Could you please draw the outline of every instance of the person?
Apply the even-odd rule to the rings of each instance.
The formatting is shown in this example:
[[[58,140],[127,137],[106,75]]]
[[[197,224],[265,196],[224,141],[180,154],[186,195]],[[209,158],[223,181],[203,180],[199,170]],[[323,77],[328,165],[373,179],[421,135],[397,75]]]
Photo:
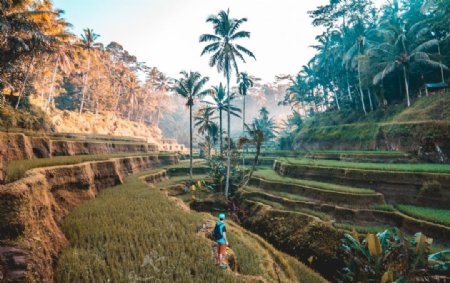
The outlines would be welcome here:
[[[228,267],[223,263],[225,255],[226,249],[229,243],[228,242],[226,232],[226,227],[224,222],[225,218],[225,214],[224,213],[220,213],[218,217],[220,219],[216,223],[215,227],[213,231],[213,235],[214,239],[217,244],[216,264],[219,265],[220,268],[225,269]]]

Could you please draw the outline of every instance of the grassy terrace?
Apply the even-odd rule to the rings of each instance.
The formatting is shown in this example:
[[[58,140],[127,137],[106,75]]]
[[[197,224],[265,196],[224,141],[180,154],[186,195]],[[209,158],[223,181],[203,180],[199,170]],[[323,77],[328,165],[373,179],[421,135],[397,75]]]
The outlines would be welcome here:
[[[407,205],[398,205],[397,208],[399,211],[412,217],[432,222],[445,225],[450,227],[450,210],[437,209]]]
[[[157,282],[215,282],[220,279],[224,282],[237,282],[237,277],[230,273],[226,273],[215,267],[212,259],[210,245],[195,234],[198,226],[202,226],[203,218],[196,214],[183,213],[173,202],[168,201],[166,197],[157,190],[152,190],[135,176],[125,178],[125,183],[113,189],[107,189],[101,192],[97,198],[78,207],[62,222],[62,228],[70,241],[70,245],[61,252],[56,269],[55,278],[56,282],[138,282],[142,281]]]
[[[353,162],[330,160],[315,160],[311,159],[289,158],[281,158],[277,160],[294,165],[302,165],[322,167],[335,168],[357,169],[368,170],[389,171],[412,172],[442,173],[446,173],[450,174],[450,164],[401,164],[379,163],[369,163]]]
[[[361,188],[357,188],[346,186],[320,182],[315,181],[305,180],[295,178],[283,177],[279,175],[274,171],[270,169],[264,169],[262,170],[255,171],[254,176],[255,177],[269,181],[274,182],[285,184],[291,184],[298,185],[320,189],[329,191],[345,193],[358,194],[374,194],[375,192],[374,190]]]
[[[25,160],[18,160],[12,161],[8,164],[6,172],[7,176],[7,180],[10,182],[17,180],[21,178],[25,175],[26,171],[36,168],[56,166],[79,164],[80,163],[92,161],[102,161],[114,158],[120,158],[140,156],[156,156],[154,155],[163,156],[168,156],[171,154],[156,154],[134,153],[120,153],[116,154],[94,155],[59,156],[50,158],[35,159]]]
[[[256,278],[261,277],[270,282],[276,281],[277,275],[273,270],[273,260],[281,267],[281,278],[287,282],[326,282],[320,276],[296,260],[275,250],[261,239],[230,222],[229,226],[231,247],[238,257],[239,273],[225,272],[214,266],[211,250],[211,243],[197,234],[197,230],[210,216],[206,214],[185,211],[157,190],[150,188],[138,178],[153,174],[162,170],[151,170],[137,175],[127,177],[123,185],[101,191],[97,198],[80,205],[63,221],[62,228],[71,243],[61,252],[56,268],[55,277],[56,282],[219,282],[255,282]],[[187,177],[179,177],[160,184],[156,187],[163,187],[183,181]]]

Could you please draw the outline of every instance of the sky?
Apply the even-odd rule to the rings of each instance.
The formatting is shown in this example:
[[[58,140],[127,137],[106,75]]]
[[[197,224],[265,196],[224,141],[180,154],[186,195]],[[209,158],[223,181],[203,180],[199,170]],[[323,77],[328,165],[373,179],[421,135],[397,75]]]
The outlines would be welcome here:
[[[200,56],[204,44],[198,43],[199,36],[204,33],[212,33],[212,25],[206,22],[207,15],[216,14],[221,10],[230,9],[231,17],[238,18],[247,17],[249,21],[242,26],[242,30],[251,31],[251,38],[239,42],[253,52],[258,60],[248,59],[246,64],[240,64],[240,71],[245,71],[268,82],[272,82],[277,74],[295,74],[313,56],[314,51],[310,46],[315,43],[315,37],[321,29],[313,27],[307,11],[327,2],[327,0],[124,0],[54,0],[55,7],[65,10],[65,18],[74,25],[73,32],[79,36],[85,27],[94,28],[94,32],[100,35],[99,41],[105,44],[115,41],[123,45],[125,49],[142,61],[176,78],[181,70],[199,71],[202,75],[210,77],[213,84],[223,80],[214,68],[209,67],[209,56]]]

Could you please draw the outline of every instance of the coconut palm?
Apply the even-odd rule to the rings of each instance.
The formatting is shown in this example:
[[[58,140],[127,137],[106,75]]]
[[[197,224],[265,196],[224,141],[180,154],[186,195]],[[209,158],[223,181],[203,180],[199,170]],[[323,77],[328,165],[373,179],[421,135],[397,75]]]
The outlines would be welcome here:
[[[244,185],[251,179],[252,175],[256,168],[261,150],[262,143],[271,139],[274,138],[277,131],[276,123],[273,119],[268,117],[268,112],[266,112],[266,109],[261,108],[259,117],[254,119],[250,125],[246,125],[247,135],[249,137],[241,137],[239,141],[239,146],[241,149],[243,145],[248,144],[254,145],[256,149],[255,157],[253,163],[252,168],[250,172],[244,179]]]
[[[207,77],[202,77],[200,73],[189,71],[191,72],[182,71],[181,73],[182,77],[175,81],[174,89],[176,93],[183,97],[187,99],[186,107],[189,107],[189,114],[190,136],[190,183],[192,184],[193,169],[192,165],[193,145],[193,137],[192,114],[192,108],[194,104],[194,99],[202,97],[208,94],[208,90],[203,90],[204,86],[208,82],[209,78]]]
[[[94,42],[100,37],[100,35],[93,33],[95,32],[91,29],[88,28],[84,29],[84,34],[81,35],[81,42],[78,46],[86,50],[87,52],[87,68],[83,78],[83,83],[82,96],[81,100],[79,113],[81,114],[83,110],[84,106],[86,93],[88,84],[88,78],[90,70],[91,62],[91,52],[97,48],[99,48],[102,44]]]
[[[390,25],[387,29],[381,31],[388,40],[374,47],[369,50],[370,55],[378,58],[382,58],[379,65],[382,67],[382,71],[375,75],[373,79],[373,84],[377,84],[381,81],[388,75],[399,69],[402,71],[406,94],[406,100],[408,108],[411,104],[410,99],[409,81],[408,81],[410,69],[412,65],[418,65],[431,67],[448,69],[446,66],[439,62],[432,60],[426,51],[433,47],[437,47],[440,42],[436,39],[427,40],[421,43],[416,42],[418,39],[415,32],[406,30],[405,27],[398,27]]]
[[[213,53],[210,59],[210,67],[216,67],[218,72],[224,74],[227,82],[227,95],[228,105],[230,105],[230,81],[233,70],[238,78],[239,72],[237,58],[245,63],[244,54],[255,59],[254,53],[239,44],[235,43],[235,40],[242,39],[250,37],[250,33],[246,31],[239,31],[240,26],[248,20],[245,18],[237,19],[229,17],[229,10],[225,11],[222,10],[216,15],[209,16],[206,21],[213,24],[214,34],[204,34],[200,36],[200,42],[213,42],[205,46],[201,54],[202,55]],[[227,152],[227,169],[225,189],[225,196],[228,197],[231,160],[231,144],[229,141]],[[231,140],[230,133],[231,135],[230,125],[231,115],[229,108],[227,112],[228,128],[228,136]]]
[[[209,105],[213,111],[217,111],[219,119],[220,153],[222,157],[223,153],[223,112],[229,110],[230,115],[232,115],[236,117],[240,117],[238,113],[242,112],[240,109],[231,105],[231,103],[236,97],[235,93],[230,96],[226,95],[226,91],[221,82],[218,87],[214,86],[212,87],[211,96],[213,101],[204,100],[203,102]]]
[[[213,121],[218,118],[213,116],[215,111],[211,107],[207,106],[207,107],[200,109],[197,115],[194,117],[195,121],[195,126],[198,127],[198,133],[204,136],[205,140],[205,147],[207,147],[208,153],[208,157],[212,156],[211,155],[211,147],[217,143],[219,129],[218,125]]]
[[[254,82],[253,81],[248,75],[246,72],[241,72],[239,75],[238,81],[239,87],[238,85],[239,90],[239,94],[243,97],[243,106],[242,110],[243,114],[242,118],[243,124],[243,134],[244,136],[245,128],[245,114],[246,106],[245,101],[246,103],[246,97],[249,89],[254,86]]]
[[[44,108],[45,108],[46,113],[54,98],[54,90],[56,77],[58,70],[62,71],[66,75],[68,75],[70,71],[72,65],[70,55],[70,47],[68,44],[64,44],[57,49],[53,55],[54,59],[54,67],[52,76],[48,95],[46,103]]]

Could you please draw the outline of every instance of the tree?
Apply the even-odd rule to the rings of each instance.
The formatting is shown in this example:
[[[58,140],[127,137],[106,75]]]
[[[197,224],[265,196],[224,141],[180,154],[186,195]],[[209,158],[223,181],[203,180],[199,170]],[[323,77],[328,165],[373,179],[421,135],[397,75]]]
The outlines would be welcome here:
[[[378,58],[382,58],[380,64],[384,69],[373,77],[373,83],[376,85],[387,76],[399,68],[402,71],[406,95],[407,108],[411,105],[410,97],[409,76],[411,65],[417,64],[425,66],[449,69],[441,63],[431,59],[429,54],[425,51],[433,47],[438,47],[439,41],[435,39],[427,40],[423,42],[419,42],[416,34],[411,30],[407,31],[405,26],[401,27],[389,25],[389,28],[382,31],[388,39],[388,40],[370,49],[370,55]]]
[[[101,45],[100,44],[95,42],[99,37],[99,35],[94,33],[95,32],[91,29],[88,28],[84,29],[84,34],[81,35],[81,44],[77,45],[87,51],[87,68],[84,74],[83,81],[82,98],[81,96],[80,108],[79,112],[80,114],[84,111],[83,110],[88,83],[88,79],[91,65],[91,52],[95,49],[100,47]]]
[[[219,115],[219,121],[220,151],[220,155],[223,156],[223,136],[222,138],[223,132],[223,119],[222,115],[223,111],[229,111],[230,115],[232,115],[236,117],[240,117],[238,113],[242,111],[239,108],[232,106],[231,103],[237,96],[232,92],[231,97],[228,97],[227,92],[221,82],[218,86],[213,86],[211,94],[213,101],[211,102],[207,100],[202,101],[210,106],[213,111],[217,111]]]
[[[243,145],[248,144],[254,145],[256,149],[255,157],[253,163],[252,168],[249,174],[245,177],[243,181],[244,185],[250,180],[255,170],[258,163],[259,156],[261,152],[261,147],[264,141],[268,141],[274,137],[277,132],[277,128],[274,120],[268,116],[268,111],[264,107],[259,110],[260,114],[258,118],[254,118],[253,122],[249,125],[246,125],[247,133],[247,137],[241,137],[239,140],[239,146],[241,149]]]
[[[195,126],[198,127],[198,133],[205,137],[205,145],[208,151],[208,157],[211,157],[211,149],[212,145],[216,144],[219,131],[218,125],[213,121],[218,118],[213,116],[215,111],[210,107],[208,106],[199,110],[197,115],[194,117],[195,121]]]
[[[205,46],[201,54],[202,55],[213,53],[210,59],[210,67],[216,66],[218,72],[224,74],[227,82],[227,95],[228,105],[230,105],[230,80],[234,69],[237,78],[238,77],[239,71],[237,61],[238,58],[245,63],[244,55],[256,59],[253,53],[246,48],[234,42],[236,40],[250,37],[250,33],[246,31],[239,31],[240,26],[248,20],[245,18],[237,19],[229,17],[229,10],[225,11],[222,10],[216,15],[209,16],[206,21],[213,24],[213,28],[214,34],[205,34],[201,35],[199,41],[202,42],[213,42]],[[227,169],[225,189],[225,196],[228,198],[231,160],[231,142],[228,142],[227,157]],[[227,110],[228,130],[228,137],[231,141],[230,118],[231,116],[230,109]]]
[[[182,77],[175,81],[174,89],[176,93],[183,97],[187,100],[186,105],[189,109],[189,116],[190,138],[190,184],[192,184],[193,172],[192,162],[193,158],[193,137],[192,112],[192,108],[194,105],[194,99],[202,97],[208,94],[208,90],[203,90],[204,86],[208,82],[209,78],[207,77],[202,77],[200,73],[189,71],[191,72],[182,71],[181,73]]]
[[[254,86],[254,82],[253,81],[248,75],[246,72],[241,72],[239,75],[238,82],[239,86],[238,84],[239,93],[243,98],[243,106],[242,110],[243,114],[242,118],[243,126],[243,134],[244,136],[245,128],[245,116],[246,104],[245,106],[246,98],[249,89]]]

